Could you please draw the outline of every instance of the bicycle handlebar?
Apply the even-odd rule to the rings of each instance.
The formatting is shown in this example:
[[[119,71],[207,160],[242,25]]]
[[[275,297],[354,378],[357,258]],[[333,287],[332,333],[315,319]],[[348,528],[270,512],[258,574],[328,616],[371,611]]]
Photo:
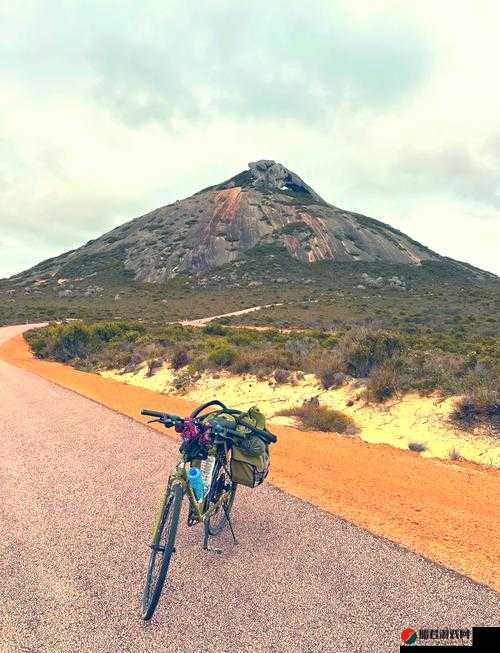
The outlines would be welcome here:
[[[172,414],[146,409],[142,409],[141,414],[143,415],[157,418],[158,420],[166,426],[172,426],[182,420],[182,418],[178,416]],[[167,423],[171,422],[171,424]]]
[[[142,415],[160,418],[163,417],[164,413],[157,411],[146,409],[144,409],[140,411]]]
[[[261,438],[264,442],[268,444],[277,442],[277,437],[269,431],[260,429],[251,425],[244,424],[243,426],[251,431],[255,435]],[[219,420],[217,423],[225,430],[225,432],[235,437],[241,438],[243,435],[243,433],[232,428],[227,421],[223,420]]]
[[[156,418],[167,427],[173,426],[183,419],[175,415],[147,409],[142,409],[140,414]],[[277,437],[269,431],[260,429],[249,424],[242,425],[249,430],[255,435],[261,438],[264,442],[268,444],[277,442]],[[215,421],[215,424],[225,431],[225,433],[229,434],[234,437],[241,438],[244,434],[232,428],[233,424],[225,420],[221,419]],[[209,405],[215,405],[215,402],[209,402],[193,413],[193,417]]]

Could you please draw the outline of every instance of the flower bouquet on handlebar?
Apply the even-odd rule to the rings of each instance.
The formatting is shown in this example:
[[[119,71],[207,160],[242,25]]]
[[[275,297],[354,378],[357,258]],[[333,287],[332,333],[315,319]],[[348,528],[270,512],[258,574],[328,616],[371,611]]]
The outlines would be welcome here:
[[[230,516],[238,484],[255,487],[264,481],[270,469],[269,445],[278,439],[266,429],[264,417],[256,406],[245,412],[227,407],[220,401],[214,400],[198,407],[189,417],[183,418],[171,414],[145,409],[141,414],[153,417],[152,421],[161,423],[167,428],[174,428],[181,436],[180,452],[182,457],[168,480],[167,486],[153,530],[148,570],[143,596],[143,617],[146,621],[151,618],[158,603],[175,547],[175,541],[183,497],[187,496],[189,502],[188,527],[198,523],[204,523],[204,549],[221,553],[220,549],[212,549],[209,545],[209,537],[217,535],[228,525],[235,543],[237,543]]]

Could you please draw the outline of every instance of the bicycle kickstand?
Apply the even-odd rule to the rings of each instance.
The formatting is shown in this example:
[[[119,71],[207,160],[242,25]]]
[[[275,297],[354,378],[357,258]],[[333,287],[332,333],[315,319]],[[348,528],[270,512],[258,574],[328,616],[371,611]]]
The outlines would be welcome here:
[[[208,542],[210,536],[209,535],[208,530],[205,530],[203,546],[203,550],[209,551],[214,553],[221,554],[223,553],[222,549],[214,548],[209,545]]]
[[[234,544],[237,545],[238,543],[237,539],[235,535],[231,521],[229,515],[226,505],[224,503],[223,507],[225,515],[233,538]]]

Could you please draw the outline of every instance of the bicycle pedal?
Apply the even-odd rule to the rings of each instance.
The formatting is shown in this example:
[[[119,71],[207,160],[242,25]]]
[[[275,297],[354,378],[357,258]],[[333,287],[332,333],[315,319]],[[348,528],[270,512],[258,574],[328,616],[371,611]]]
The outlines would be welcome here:
[[[223,550],[221,549],[219,549],[213,548],[207,545],[204,549],[205,550],[209,552],[220,554],[223,554]]]

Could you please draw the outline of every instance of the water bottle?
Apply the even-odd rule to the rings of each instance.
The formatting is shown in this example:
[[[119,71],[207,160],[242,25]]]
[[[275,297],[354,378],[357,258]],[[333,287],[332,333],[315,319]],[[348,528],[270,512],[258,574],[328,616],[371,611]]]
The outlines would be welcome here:
[[[201,469],[201,476],[203,481],[204,491],[205,497],[210,488],[215,462],[215,456],[209,455],[206,459],[201,462],[200,471]]]
[[[196,467],[191,467],[188,472],[187,477],[188,477],[188,481],[192,489],[194,494],[197,501],[202,501],[204,494],[203,483],[200,470]]]

